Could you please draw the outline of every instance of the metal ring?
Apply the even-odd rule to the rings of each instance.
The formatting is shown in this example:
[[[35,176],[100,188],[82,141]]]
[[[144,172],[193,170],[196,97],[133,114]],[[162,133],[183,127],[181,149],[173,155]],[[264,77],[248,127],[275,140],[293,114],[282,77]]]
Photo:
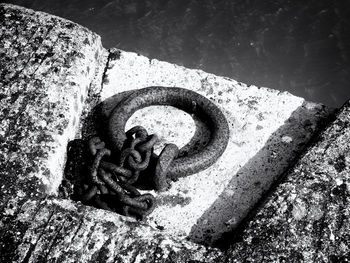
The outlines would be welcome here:
[[[174,179],[196,173],[209,167],[222,155],[228,143],[229,135],[229,127],[225,117],[219,108],[213,102],[201,95],[193,91],[176,87],[157,87],[149,87],[137,90],[120,102],[112,111],[109,118],[108,129],[108,136],[114,151],[119,151],[122,149],[124,142],[127,138],[125,132],[125,126],[127,121],[137,110],[154,105],[167,105],[175,107],[197,116],[208,123],[211,130],[211,137],[209,142],[201,151],[189,156],[175,158],[168,170],[167,177]]]

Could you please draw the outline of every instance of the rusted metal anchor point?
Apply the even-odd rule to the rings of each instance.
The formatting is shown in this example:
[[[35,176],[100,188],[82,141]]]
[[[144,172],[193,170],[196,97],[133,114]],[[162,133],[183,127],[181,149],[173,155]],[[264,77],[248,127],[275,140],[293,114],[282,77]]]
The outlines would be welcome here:
[[[154,87],[149,87],[129,93],[115,107],[109,116],[108,131],[109,149],[100,137],[91,137],[88,142],[89,155],[87,159],[89,175],[82,180],[82,185],[76,188],[77,196],[83,203],[142,219],[148,215],[154,210],[156,201],[154,196],[148,193],[143,194],[134,186],[140,183],[139,177],[146,175],[153,183],[154,188],[159,191],[165,190],[168,186],[168,180],[174,180],[200,171],[207,168],[215,162],[224,151],[227,145],[229,136],[229,130],[227,122],[223,114],[216,105],[204,97],[192,91],[180,88]],[[168,105],[176,107],[196,116],[206,122],[211,132],[211,137],[209,142],[201,151],[187,157],[178,157],[179,150],[175,144],[167,144],[158,157],[153,152],[153,148],[158,139],[156,135],[149,135],[143,127],[137,126],[125,132],[126,121],[138,110],[151,105]]]
[[[166,187],[166,178],[175,179],[193,174],[205,169],[212,165],[223,153],[227,145],[229,137],[229,128],[225,117],[219,108],[212,101],[197,93],[186,89],[174,87],[157,87],[149,87],[138,90],[134,92],[118,104],[113,110],[109,118],[108,129],[108,134],[112,149],[112,151],[118,152],[122,151],[124,144],[127,139],[127,135],[125,132],[125,126],[127,121],[137,110],[154,105],[166,105],[173,106],[196,116],[208,123],[211,130],[211,137],[209,143],[199,152],[189,156],[181,157],[176,158],[178,151],[176,146],[172,144],[167,145],[162,152],[159,157],[155,173],[155,186],[156,190],[164,190]]]

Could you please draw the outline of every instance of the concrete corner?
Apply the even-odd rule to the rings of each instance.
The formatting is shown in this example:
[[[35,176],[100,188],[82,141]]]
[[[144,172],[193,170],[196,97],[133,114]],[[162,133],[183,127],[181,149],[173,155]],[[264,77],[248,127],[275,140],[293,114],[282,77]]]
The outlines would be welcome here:
[[[152,226],[163,229],[165,233],[189,239],[192,241],[212,245],[223,233],[231,231],[236,227],[263,195],[300,153],[317,129],[319,124],[328,116],[329,112],[323,105],[307,102],[300,98],[285,92],[245,85],[234,80],[156,60],[152,60],[136,54],[117,50],[111,50],[112,58],[109,62],[100,96],[107,110],[113,108],[113,95],[150,86],[181,87],[192,90],[208,98],[218,105],[227,118],[230,128],[230,137],[227,149],[218,161],[208,169],[173,183],[171,190],[161,193],[154,193],[159,201],[156,210],[148,217],[147,222]],[[176,143],[187,155],[195,151],[208,141],[209,132],[205,125],[184,112],[173,107],[153,106],[137,111],[128,121],[126,130],[138,124],[144,126],[149,132],[158,134],[162,141],[155,147],[158,154],[165,143]]]
[[[350,228],[350,180],[349,175],[350,167],[349,148],[350,130],[350,105],[348,101],[337,114],[335,119],[314,141],[294,167],[286,174],[284,180],[272,193],[245,227],[243,232],[236,236],[236,240],[227,253],[228,262],[253,262],[257,261],[272,262],[280,261],[297,262],[348,262],[350,258],[350,238],[348,229]]]
[[[260,260],[266,262],[288,260],[313,262],[322,261],[336,262],[349,259],[349,177],[349,103],[344,106],[333,123],[316,140],[294,167],[293,165],[332,112],[323,105],[309,102],[285,92],[245,85],[234,80],[156,60],[115,49],[107,51],[101,45],[100,37],[85,28],[64,19],[16,6],[0,3],[0,216],[0,262],[246,262]],[[156,197],[157,205],[155,211],[142,222],[111,212],[83,205],[79,202],[58,197],[58,189],[63,177],[67,151],[67,142],[75,138],[88,138],[98,132],[95,121],[105,120],[115,105],[115,98],[132,90],[150,86],[182,87],[196,92],[208,98],[222,110],[229,124],[229,143],[223,155],[210,168],[172,183],[171,189],[161,192],[149,191]],[[129,119],[126,129],[142,124],[150,133],[159,134],[160,141],[155,148],[156,153],[160,152],[165,143],[175,143],[184,155],[199,151],[207,142],[210,135],[208,127],[194,116],[168,106],[151,106],[138,111]],[[284,180],[269,197],[248,224],[245,218],[274,185],[283,178]],[[224,234],[230,249],[224,252],[213,247]],[[246,229],[236,229],[245,223]],[[231,235],[236,236],[234,240],[228,239]]]

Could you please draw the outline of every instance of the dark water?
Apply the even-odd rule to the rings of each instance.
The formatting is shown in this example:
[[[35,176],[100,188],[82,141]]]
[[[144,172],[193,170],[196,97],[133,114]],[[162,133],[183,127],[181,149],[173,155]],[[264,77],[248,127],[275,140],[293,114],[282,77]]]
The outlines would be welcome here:
[[[117,0],[113,1],[99,0],[12,0],[3,2],[12,3],[64,17],[87,27],[101,35],[105,47],[117,47],[124,50],[137,52],[150,57],[175,63],[192,68],[199,68],[209,72],[230,77],[246,83],[287,91],[312,101],[322,102],[328,105],[338,107],[350,98],[350,0],[306,0],[302,1],[288,0],[147,0]]]

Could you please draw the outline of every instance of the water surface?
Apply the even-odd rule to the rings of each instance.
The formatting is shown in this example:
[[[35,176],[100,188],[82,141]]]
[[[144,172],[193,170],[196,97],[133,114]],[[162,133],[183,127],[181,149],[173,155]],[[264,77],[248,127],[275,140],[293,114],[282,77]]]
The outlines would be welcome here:
[[[350,96],[350,0],[307,0],[303,1],[271,0],[260,1],[256,0],[119,0],[112,1],[102,0],[9,0],[4,2],[16,4],[57,15],[74,21],[87,27],[101,35],[103,43],[106,48],[114,47],[193,68],[198,68],[215,74],[229,77],[247,83],[287,91],[312,101],[321,102],[334,107],[340,107]]]

